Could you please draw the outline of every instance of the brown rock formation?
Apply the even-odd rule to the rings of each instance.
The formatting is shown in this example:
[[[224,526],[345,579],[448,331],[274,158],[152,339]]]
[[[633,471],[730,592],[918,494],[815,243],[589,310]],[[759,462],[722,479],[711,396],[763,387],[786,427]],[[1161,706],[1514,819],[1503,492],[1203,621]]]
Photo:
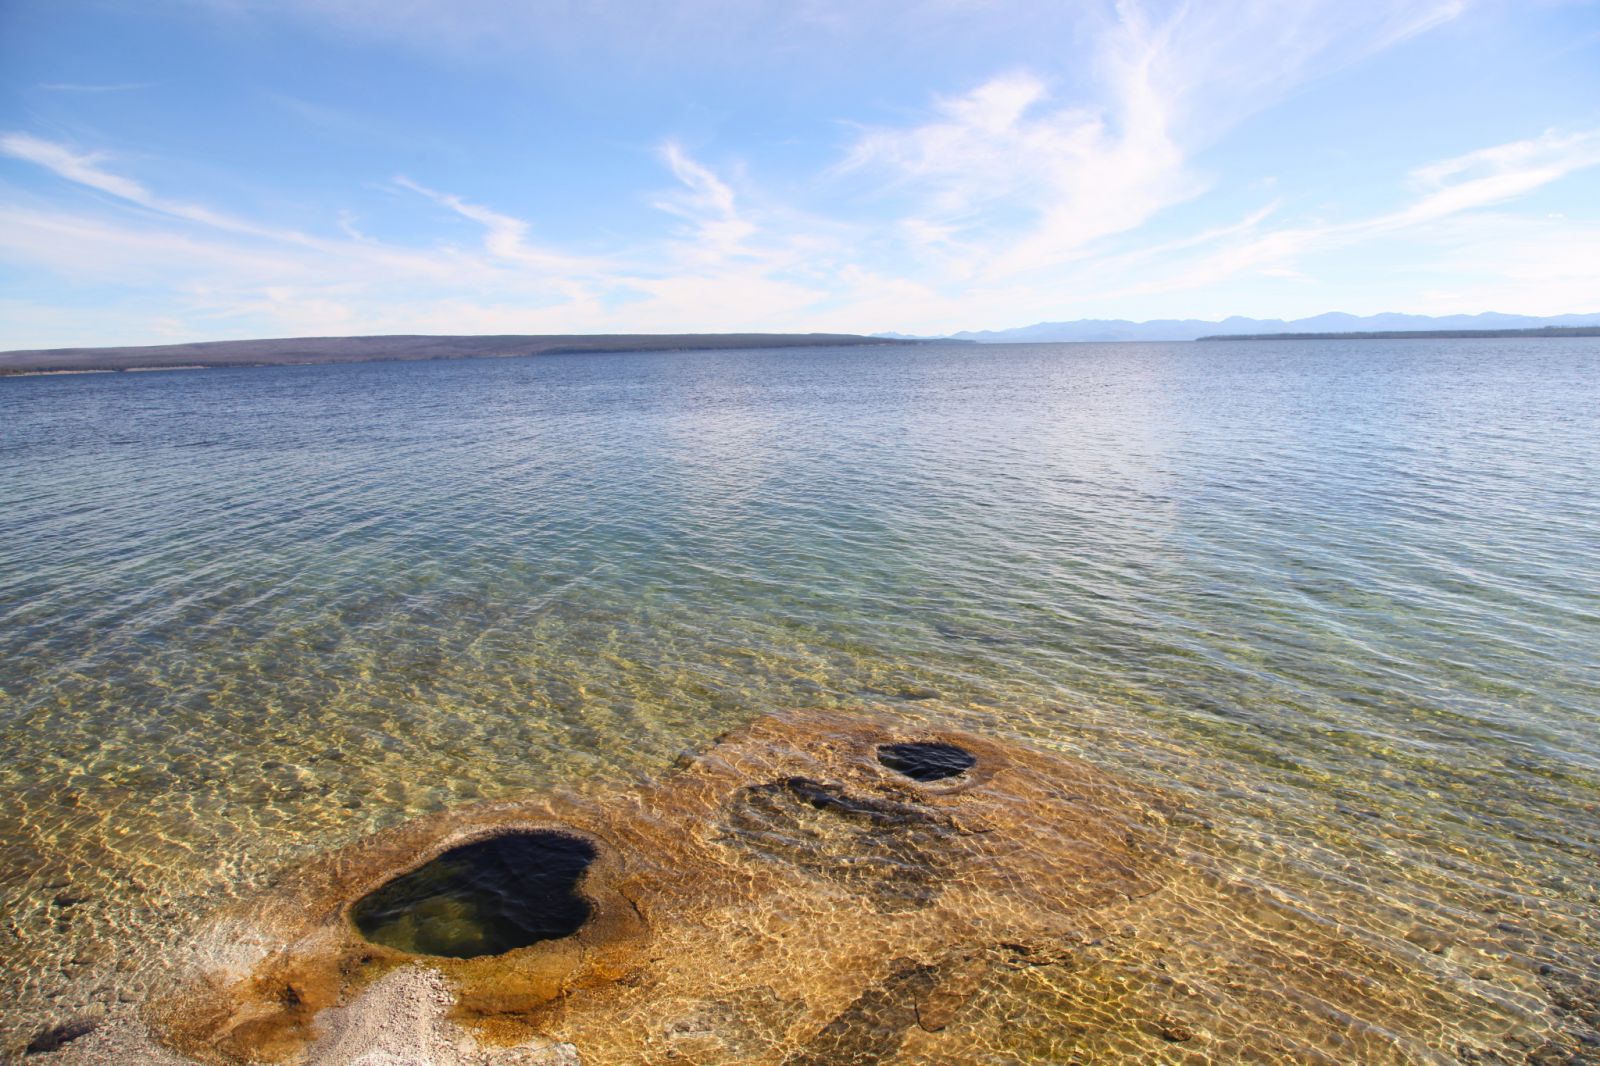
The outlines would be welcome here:
[[[318,1034],[317,1013],[349,1000],[384,973],[419,956],[364,940],[349,917],[352,905],[374,890],[463,844],[505,833],[554,830],[591,842],[595,854],[578,885],[590,915],[575,934],[477,958],[420,957],[443,976],[454,994],[454,1017],[490,1042],[567,1041],[589,1062],[871,1062],[893,1055],[913,1032],[935,1042],[993,970],[1069,958],[1077,946],[1103,935],[1096,911],[1155,891],[1164,868],[1144,819],[1154,799],[1073,760],[935,730],[910,736],[870,721],[795,713],[761,720],[723,739],[651,789],[606,800],[553,797],[459,811],[398,827],[289,872],[273,893],[217,917],[195,951],[189,983],[151,1010],[156,1027],[177,1048],[210,1062],[297,1061]],[[971,754],[971,767],[923,782],[880,759],[880,745],[933,742]]]

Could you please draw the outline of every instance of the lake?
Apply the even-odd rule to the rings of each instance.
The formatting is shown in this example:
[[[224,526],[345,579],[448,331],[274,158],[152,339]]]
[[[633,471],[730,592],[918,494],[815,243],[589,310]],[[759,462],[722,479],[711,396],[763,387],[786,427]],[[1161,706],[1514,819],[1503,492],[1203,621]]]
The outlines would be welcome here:
[[[1409,1018],[1327,1018],[1329,1028],[1364,1032],[1367,1062],[1587,1062],[1600,1046],[1600,339],[1507,339],[969,346],[600,355],[0,379],[0,897],[8,1047],[74,1010],[123,1009],[159,980],[161,954],[187,922],[258,889],[286,864],[420,814],[569,785],[628,788],[763,712],[785,708],[865,708],[1051,749],[1181,799],[1198,814],[1182,845],[1339,930],[1416,995]],[[1109,1062],[1090,1031],[1058,1047]]]

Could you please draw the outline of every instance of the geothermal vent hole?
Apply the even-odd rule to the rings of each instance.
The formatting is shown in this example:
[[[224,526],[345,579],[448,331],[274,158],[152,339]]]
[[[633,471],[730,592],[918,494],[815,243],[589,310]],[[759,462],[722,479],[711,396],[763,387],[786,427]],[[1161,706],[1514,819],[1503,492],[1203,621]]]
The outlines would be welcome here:
[[[955,745],[941,742],[915,742],[878,746],[877,760],[886,767],[920,782],[931,782],[956,776],[976,765],[976,759],[971,753]]]
[[[590,916],[591,906],[577,891],[577,885],[597,854],[594,845],[580,837],[555,831],[532,831],[505,834],[452,848],[426,864],[391,881],[358,900],[349,913],[358,930],[368,941],[412,953],[460,958],[497,954],[575,933]]]

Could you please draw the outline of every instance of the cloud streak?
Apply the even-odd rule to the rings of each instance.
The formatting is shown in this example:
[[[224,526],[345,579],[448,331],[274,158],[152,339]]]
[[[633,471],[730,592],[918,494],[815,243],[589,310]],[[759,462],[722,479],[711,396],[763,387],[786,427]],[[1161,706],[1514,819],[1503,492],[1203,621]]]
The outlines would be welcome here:
[[[1566,134],[1548,132],[1536,137],[1489,147],[1412,169],[1407,182],[1418,193],[1410,204],[1396,210],[1343,223],[1279,228],[1256,234],[1254,226],[1244,227],[1243,238],[1175,274],[1102,293],[1106,298],[1207,286],[1253,269],[1300,273],[1299,263],[1308,257],[1443,222],[1456,216],[1503,204],[1577,172],[1600,165],[1600,129]]]
[[[482,226],[484,230],[483,246],[492,257],[545,272],[569,274],[591,274],[602,268],[597,262],[579,257],[569,256],[531,245],[527,238],[530,226],[525,221],[468,201],[457,195],[432,189],[401,175],[394,178],[395,185],[425,197],[459,215]]]
[[[960,276],[999,285],[1058,268],[1102,251],[1107,239],[1135,232],[1163,212],[1203,194],[1211,182],[1193,166],[1193,154],[1233,124],[1295,85],[1354,62],[1459,15],[1463,4],[1451,2],[1398,3],[1380,8],[1300,0],[1222,4],[1145,4],[1124,0],[1105,14],[1085,66],[1094,72],[1101,92],[1089,100],[1058,100],[1048,80],[1026,69],[998,75],[963,94],[936,100],[930,121],[906,127],[863,129],[840,167],[841,174],[864,172],[883,178],[910,206],[897,223],[904,235],[925,247],[960,253]]]
[[[152,192],[139,182],[106,169],[103,165],[108,158],[105,153],[79,153],[59,143],[45,140],[26,133],[8,133],[0,137],[0,153],[43,167],[66,180],[112,196],[159,214],[227,231],[296,243],[310,243],[308,238],[295,232],[264,227],[210,209],[201,205],[165,198]]]
[[[656,207],[690,223],[687,259],[707,265],[718,264],[732,258],[751,255],[745,244],[756,232],[756,227],[741,216],[737,208],[733,189],[713,171],[692,159],[677,142],[669,140],[660,148],[660,156],[672,174],[681,184],[683,191],[662,196],[655,201]]]

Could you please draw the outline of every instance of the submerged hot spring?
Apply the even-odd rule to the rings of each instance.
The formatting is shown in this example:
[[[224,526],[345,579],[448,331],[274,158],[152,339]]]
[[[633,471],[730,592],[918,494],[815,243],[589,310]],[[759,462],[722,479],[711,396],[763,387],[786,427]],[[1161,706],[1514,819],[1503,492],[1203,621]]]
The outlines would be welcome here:
[[[546,831],[509,833],[458,846],[363,896],[351,909],[351,919],[366,940],[405,952],[459,958],[498,954],[574,934],[589,917],[590,905],[577,891],[578,882],[596,854],[592,844],[568,834]]]

